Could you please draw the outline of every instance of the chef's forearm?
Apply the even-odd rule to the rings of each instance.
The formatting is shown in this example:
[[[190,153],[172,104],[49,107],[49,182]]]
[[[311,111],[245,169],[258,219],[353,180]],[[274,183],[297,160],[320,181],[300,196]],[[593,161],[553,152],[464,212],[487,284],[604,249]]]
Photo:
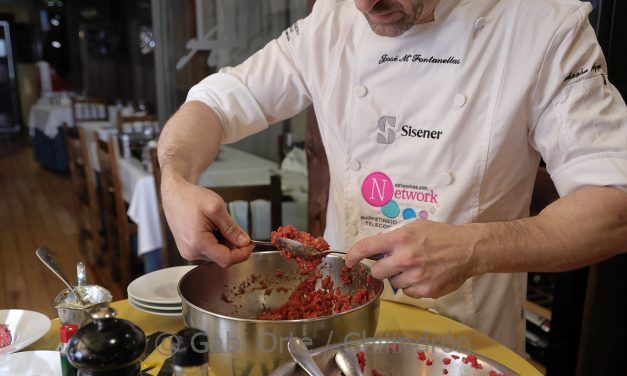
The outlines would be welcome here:
[[[538,216],[506,222],[467,225],[474,235],[473,263],[476,269],[474,274],[497,272],[521,272],[526,271],[549,272],[557,272],[570,270],[601,261],[627,250],[627,193],[614,188],[602,187],[589,187],[575,192],[558,200],[545,208]]]
[[[193,101],[184,104],[167,122],[159,139],[159,161],[164,179],[175,178],[180,178],[195,184],[200,175],[213,161],[218,152],[222,135],[222,129],[217,115],[207,106],[200,102]]]

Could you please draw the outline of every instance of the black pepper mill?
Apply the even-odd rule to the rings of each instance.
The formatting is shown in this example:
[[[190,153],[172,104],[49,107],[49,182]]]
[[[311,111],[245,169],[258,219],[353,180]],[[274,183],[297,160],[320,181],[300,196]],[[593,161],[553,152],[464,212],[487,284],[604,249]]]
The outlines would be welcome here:
[[[105,308],[92,313],[93,322],[87,324],[80,328],[69,342],[67,353],[68,361],[78,369],[77,376],[140,376],[140,360],[146,349],[146,338],[144,332],[136,325],[126,320],[115,318],[117,312],[111,308]]]

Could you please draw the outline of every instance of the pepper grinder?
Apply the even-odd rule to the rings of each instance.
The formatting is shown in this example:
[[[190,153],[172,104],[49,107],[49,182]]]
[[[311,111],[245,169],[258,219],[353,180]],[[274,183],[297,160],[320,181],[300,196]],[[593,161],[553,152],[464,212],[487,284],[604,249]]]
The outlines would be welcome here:
[[[92,313],[93,322],[86,324],[77,331],[70,341],[67,350],[67,356],[70,363],[78,369],[77,376],[140,376],[140,360],[146,349],[146,338],[144,332],[136,325],[129,321],[115,318],[116,312],[113,308],[107,307]]]

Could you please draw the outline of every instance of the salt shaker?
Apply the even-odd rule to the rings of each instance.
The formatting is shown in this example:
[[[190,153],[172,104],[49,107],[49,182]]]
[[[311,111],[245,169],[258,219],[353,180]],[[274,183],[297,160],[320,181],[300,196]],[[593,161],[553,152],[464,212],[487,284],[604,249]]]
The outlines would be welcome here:
[[[125,158],[130,158],[131,156],[131,138],[129,134],[127,134],[123,133],[120,137],[121,141],[121,147],[122,157]]]
[[[173,353],[173,376],[208,376],[209,369],[208,364],[208,338],[204,331],[188,328],[178,332],[171,342],[171,349]]]

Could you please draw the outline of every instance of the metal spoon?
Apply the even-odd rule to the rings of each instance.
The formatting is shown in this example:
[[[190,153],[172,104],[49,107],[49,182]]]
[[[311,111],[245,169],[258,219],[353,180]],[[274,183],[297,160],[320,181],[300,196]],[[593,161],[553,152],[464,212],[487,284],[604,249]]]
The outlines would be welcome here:
[[[58,265],[53,258],[49,250],[45,248],[37,248],[36,253],[37,257],[58,277],[62,280],[65,285],[66,285],[80,303],[84,305],[88,305],[88,303],[84,301],[82,296],[80,296],[74,287],[68,279],[61,270]]]
[[[227,244],[226,238],[217,230],[215,230],[212,232],[214,236],[220,244]],[[271,243],[272,242],[255,240],[251,239],[251,243],[257,246],[274,247],[276,247]]]
[[[278,237],[277,240],[281,249],[283,249],[291,253],[300,258],[308,260],[324,257],[332,253],[345,255],[347,253],[336,250],[332,250],[320,251],[313,247],[294,240],[282,237]],[[383,233],[391,232],[414,221],[415,217],[401,222],[384,230]],[[383,254],[379,254],[366,258],[368,259],[376,261],[386,256]]]
[[[87,285],[87,280],[86,267],[84,262],[78,262],[77,265],[77,286],[83,286]]]
[[[346,376],[362,376],[364,375],[360,368],[358,360],[355,354],[349,349],[345,347],[341,347],[336,353],[334,358],[337,365],[342,372]]]
[[[337,250],[333,250],[319,251],[315,247],[307,245],[301,242],[294,240],[282,237],[276,237],[279,244],[279,248],[287,251],[293,254],[299,258],[307,260],[311,260],[325,257],[330,254],[335,254],[346,255],[346,252],[341,251]],[[385,256],[381,254],[367,258],[375,261],[380,259]]]
[[[288,350],[290,354],[296,363],[310,376],[325,376],[320,369],[314,361],[309,351],[301,339],[296,337],[291,337],[288,341]]]

